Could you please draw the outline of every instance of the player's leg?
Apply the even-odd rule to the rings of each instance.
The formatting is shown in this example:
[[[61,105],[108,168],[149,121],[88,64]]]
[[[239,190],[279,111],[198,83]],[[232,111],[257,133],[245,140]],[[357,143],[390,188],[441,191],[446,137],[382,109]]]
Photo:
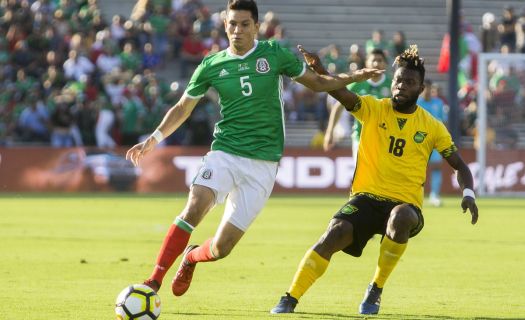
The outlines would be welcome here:
[[[233,180],[226,153],[221,152],[211,151],[203,158],[203,164],[193,182],[190,191],[186,206],[180,215],[176,218],[174,223],[169,229],[157,258],[157,264],[150,278],[144,283],[158,290],[166,273],[178,256],[183,252],[187,245],[192,231],[203,218],[210,209],[218,202],[222,202],[233,185]]]
[[[387,222],[386,231],[380,247],[380,254],[374,277],[372,282],[366,290],[364,299],[360,306],[359,310],[361,314],[378,314],[380,303],[380,299],[384,285],[389,276],[407,247],[407,243],[409,238],[416,235],[423,228],[423,218],[419,209],[409,204],[400,204],[393,208]]]
[[[244,231],[228,222],[221,225],[215,237],[207,239],[204,243],[199,246],[193,245],[187,247],[184,253],[184,257],[172,283],[172,291],[175,296],[181,296],[189,289],[197,263],[200,262],[211,262],[226,257],[232,250],[244,234]]]
[[[190,190],[187,203],[182,213],[178,216],[170,227],[164,239],[156,260],[156,264],[150,277],[144,283],[156,291],[160,288],[164,277],[166,273],[180,254],[183,252],[187,245],[191,234],[193,230],[200,222],[206,214],[213,206],[215,202],[215,195],[214,191],[207,187],[198,185],[193,185]]]
[[[374,211],[374,205],[373,200],[364,195],[358,195],[353,197],[339,210],[331,221],[326,231],[317,243],[305,255],[299,265],[291,285],[287,293],[281,299],[277,306],[272,309],[270,313],[289,313],[293,312],[296,305],[301,297],[326,270],[332,255],[341,250],[355,257],[359,257],[368,240],[376,233],[383,233],[384,225],[384,220],[381,216],[377,217]]]
[[[298,301],[313,284],[316,280],[322,276],[328,267],[331,256],[335,253],[343,249],[352,243],[353,227],[350,222],[335,218],[330,221],[329,227],[314,246],[306,252],[298,267],[291,284],[284,297],[283,295],[279,302],[270,312],[273,313],[293,313]]]
[[[188,249],[172,284],[172,290],[175,295],[179,296],[185,293],[190,285],[195,267],[198,262],[210,262],[227,257],[263,208],[269,197],[275,181],[277,163],[255,160],[232,156],[230,160],[236,163],[236,172],[241,176],[239,185],[232,190],[228,196],[222,221],[214,237],[207,240],[200,246],[194,246]]]

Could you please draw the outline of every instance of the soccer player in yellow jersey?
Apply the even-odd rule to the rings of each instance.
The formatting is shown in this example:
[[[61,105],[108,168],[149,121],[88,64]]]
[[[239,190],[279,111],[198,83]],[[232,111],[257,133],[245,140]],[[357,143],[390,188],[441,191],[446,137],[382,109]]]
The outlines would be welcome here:
[[[424,220],[421,212],[427,163],[434,147],[457,172],[458,181],[463,189],[462,209],[470,211],[472,225],[478,221],[478,209],[476,205],[471,172],[459,155],[448,131],[442,123],[415,103],[424,88],[425,69],[416,46],[412,46],[395,59],[395,71],[391,88],[392,98],[378,99],[371,96],[360,96],[345,89],[328,92],[362,123],[361,144],[358,153],[356,170],[350,199],[334,216],[325,232],[318,241],[305,255],[300,264],[288,291],[271,313],[292,313],[300,298],[325,271],[333,254],[341,251],[359,258],[368,240],[375,234],[382,234],[382,238],[377,268],[358,311],[362,314],[378,314],[381,294],[386,281],[405,250],[409,239],[422,231]],[[326,73],[318,57],[300,48],[308,65],[318,73]]]

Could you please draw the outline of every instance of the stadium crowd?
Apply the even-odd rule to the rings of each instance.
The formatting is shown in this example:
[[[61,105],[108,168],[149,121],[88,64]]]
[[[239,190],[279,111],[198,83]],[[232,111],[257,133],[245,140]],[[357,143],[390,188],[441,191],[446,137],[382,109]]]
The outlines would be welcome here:
[[[225,49],[228,43],[223,26],[224,11],[212,13],[200,0],[140,0],[128,19],[117,14],[108,21],[101,11],[96,0],[0,0],[0,145],[36,144],[63,147],[84,145],[110,148],[120,145],[133,145],[144,135],[153,131],[165,112],[183,94],[179,90],[205,55]],[[505,7],[501,19],[490,13],[485,13],[479,34],[466,23],[462,23],[461,52],[460,99],[462,115],[462,135],[475,135],[477,85],[476,64],[477,54],[481,52],[525,52],[525,10],[518,17],[513,8]],[[525,67],[494,63],[489,67],[490,79],[489,105],[491,125],[506,128],[506,124],[523,120],[525,98]],[[351,44],[346,52],[334,44],[318,51],[323,63],[332,73],[363,68],[366,54],[376,48],[382,49],[390,61],[408,46],[403,31],[397,31],[389,41],[382,30],[374,30],[370,39],[363,44]],[[317,121],[323,129],[328,119],[325,94],[317,93],[291,81],[284,81],[284,95],[286,119],[290,122]],[[206,145],[210,143],[214,124],[220,116],[215,98],[211,95],[202,100],[186,124],[165,141],[170,145]],[[276,39],[281,45],[295,50],[285,35],[285,30],[275,13],[268,11],[261,22],[259,39]],[[441,73],[448,70],[447,37],[445,35],[438,68]],[[169,65],[174,65],[177,81],[169,83],[159,75]],[[447,102],[439,87],[435,87],[435,95]],[[514,134],[505,128],[512,139]]]

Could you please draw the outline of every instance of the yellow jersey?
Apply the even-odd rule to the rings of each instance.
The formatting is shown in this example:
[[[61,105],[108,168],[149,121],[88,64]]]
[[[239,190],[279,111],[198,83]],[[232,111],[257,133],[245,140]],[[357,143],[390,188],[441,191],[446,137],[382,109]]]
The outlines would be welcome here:
[[[443,123],[435,118],[428,112],[419,106],[413,114],[406,114],[398,112],[394,109],[390,98],[377,99],[372,96],[359,96],[360,100],[352,114],[362,123],[362,129],[360,147],[358,151],[356,169],[352,186],[352,194],[367,193],[390,199],[409,203],[421,208],[423,200],[427,165],[433,149],[437,149],[443,157],[447,157],[457,150],[447,129]]]

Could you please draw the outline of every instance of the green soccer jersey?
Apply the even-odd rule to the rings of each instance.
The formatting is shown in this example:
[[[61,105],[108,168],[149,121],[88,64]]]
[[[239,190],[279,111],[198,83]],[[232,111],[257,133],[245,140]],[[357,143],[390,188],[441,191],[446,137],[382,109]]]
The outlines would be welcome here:
[[[298,59],[290,50],[281,47],[276,41],[256,41],[253,48],[243,56],[235,55],[228,49],[206,57],[195,71],[188,85],[185,94],[191,98],[200,98],[205,94],[209,87],[215,88],[219,95],[220,111],[222,118],[215,126],[214,137],[211,149],[218,150],[249,158],[271,161],[278,161],[282,156],[284,145],[284,116],[282,93],[283,86],[282,75],[294,78],[302,76],[306,70],[305,64]]]
[[[376,83],[369,80],[362,82],[356,82],[351,84],[347,86],[347,89],[361,96],[370,95],[374,97],[379,99],[384,98],[389,98],[391,94],[391,86],[392,78],[388,75],[384,75],[384,77]],[[359,142],[361,133],[362,124],[356,119],[354,122],[352,133],[352,139],[357,142]]]

